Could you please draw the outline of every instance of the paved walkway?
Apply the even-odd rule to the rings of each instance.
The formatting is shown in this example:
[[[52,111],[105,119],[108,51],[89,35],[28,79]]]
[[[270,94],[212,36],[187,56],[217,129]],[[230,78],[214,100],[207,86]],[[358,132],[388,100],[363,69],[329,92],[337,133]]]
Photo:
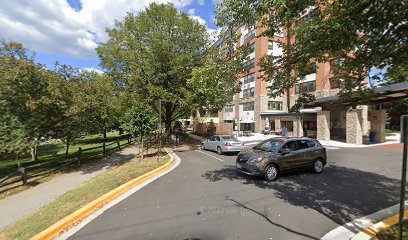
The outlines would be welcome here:
[[[99,161],[96,165],[84,167],[78,171],[62,175],[54,178],[49,181],[7,198],[0,201],[0,229],[10,224],[23,218],[36,210],[42,206],[50,202],[70,190],[80,185],[94,177],[104,172],[108,169],[122,162],[130,159],[136,156],[139,152],[138,145],[134,145],[126,148],[119,152],[107,157],[104,161]]]

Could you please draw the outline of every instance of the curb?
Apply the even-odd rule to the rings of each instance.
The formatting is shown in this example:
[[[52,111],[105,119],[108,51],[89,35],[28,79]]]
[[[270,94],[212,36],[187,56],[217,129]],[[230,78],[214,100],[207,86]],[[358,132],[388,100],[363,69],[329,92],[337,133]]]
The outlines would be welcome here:
[[[105,194],[93,201],[84,206],[60,220],[49,227],[43,231],[32,237],[31,240],[45,240],[52,239],[56,237],[63,231],[72,225],[76,224],[85,218],[96,210],[106,205],[114,199],[136,186],[143,183],[165,171],[174,165],[174,159],[172,155],[172,151],[165,148],[165,150],[170,157],[170,161],[159,167],[134,179],[127,182]]]
[[[375,237],[377,233],[379,233],[382,229],[390,227],[398,223],[399,219],[399,214],[397,214],[373,225],[370,227],[365,229],[354,236],[351,240],[363,240],[378,239]],[[404,220],[408,220],[408,210],[404,210]]]
[[[389,207],[378,211],[369,215],[356,219],[343,225],[331,230],[322,237],[321,240],[352,240],[350,239],[359,240],[367,240],[372,238],[377,233],[379,229],[371,236],[367,234],[362,234],[365,232],[373,232],[374,226],[380,226],[384,222],[394,217],[398,216],[399,208],[399,203]],[[408,201],[405,201],[405,208],[408,209]],[[407,210],[405,212],[406,219],[408,217]],[[365,235],[367,235],[363,238],[361,238]]]

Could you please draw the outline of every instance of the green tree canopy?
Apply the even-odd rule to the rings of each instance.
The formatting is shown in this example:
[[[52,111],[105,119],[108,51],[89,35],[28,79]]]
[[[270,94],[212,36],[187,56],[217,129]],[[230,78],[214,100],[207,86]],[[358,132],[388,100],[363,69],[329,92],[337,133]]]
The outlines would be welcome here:
[[[49,136],[56,132],[65,118],[65,113],[69,105],[65,94],[66,84],[63,80],[55,75],[52,71],[48,70],[43,66],[34,62],[34,58],[28,55],[27,50],[20,43],[10,42],[2,42],[0,49],[0,100],[2,113],[1,116],[1,122],[13,128],[10,136],[20,137],[12,142],[17,143],[22,143],[21,136],[23,135],[30,140],[28,145],[32,147],[32,157],[35,161],[37,157],[37,146],[40,138]],[[2,145],[8,138],[1,138]]]
[[[108,29],[109,40],[102,44],[97,49],[103,67],[107,69],[110,75],[114,77],[118,86],[127,91],[133,91],[142,99],[154,105],[154,109],[158,112],[157,99],[163,99],[163,115],[167,131],[171,131],[171,123],[175,120],[190,114],[192,105],[186,80],[191,78],[192,69],[202,64],[204,52],[208,46],[208,39],[206,28],[197,21],[190,18],[187,14],[179,12],[173,5],[152,3],[147,8],[136,15],[130,13],[121,21],[117,21],[114,28]]]

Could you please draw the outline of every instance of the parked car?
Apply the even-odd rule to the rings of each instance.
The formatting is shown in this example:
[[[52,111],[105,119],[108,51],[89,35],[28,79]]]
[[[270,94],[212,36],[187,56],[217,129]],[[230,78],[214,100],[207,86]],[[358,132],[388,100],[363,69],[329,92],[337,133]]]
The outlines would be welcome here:
[[[326,149],[316,140],[308,138],[289,138],[284,137],[280,138],[273,138],[263,141],[252,148],[240,153],[237,157],[236,162],[236,169],[240,172],[250,175],[259,176],[263,176],[268,181],[273,181],[283,172],[302,169],[310,169],[317,173],[321,173],[327,162]]]
[[[265,135],[269,135],[271,131],[269,127],[265,127],[263,131],[261,132]]]
[[[231,152],[240,152],[247,149],[243,142],[239,141],[235,137],[227,135],[215,135],[213,136],[212,136],[206,140],[202,141],[201,149],[206,150],[210,150],[215,151],[220,155],[224,153]]]

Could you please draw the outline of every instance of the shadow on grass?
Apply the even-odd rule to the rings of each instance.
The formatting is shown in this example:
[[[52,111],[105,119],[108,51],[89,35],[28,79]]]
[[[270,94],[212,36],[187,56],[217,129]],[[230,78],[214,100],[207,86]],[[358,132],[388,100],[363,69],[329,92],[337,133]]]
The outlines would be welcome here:
[[[377,174],[344,167],[334,166],[327,166],[322,174],[302,173],[295,173],[283,175],[274,182],[269,183],[260,178],[256,178],[237,173],[234,167],[227,166],[221,169],[206,172],[203,177],[212,182],[222,181],[220,180],[240,181],[245,185],[252,185],[263,189],[274,190],[270,193],[277,197],[292,205],[314,210],[341,225],[360,217],[370,214],[398,203],[399,197],[399,187],[400,181]]]

